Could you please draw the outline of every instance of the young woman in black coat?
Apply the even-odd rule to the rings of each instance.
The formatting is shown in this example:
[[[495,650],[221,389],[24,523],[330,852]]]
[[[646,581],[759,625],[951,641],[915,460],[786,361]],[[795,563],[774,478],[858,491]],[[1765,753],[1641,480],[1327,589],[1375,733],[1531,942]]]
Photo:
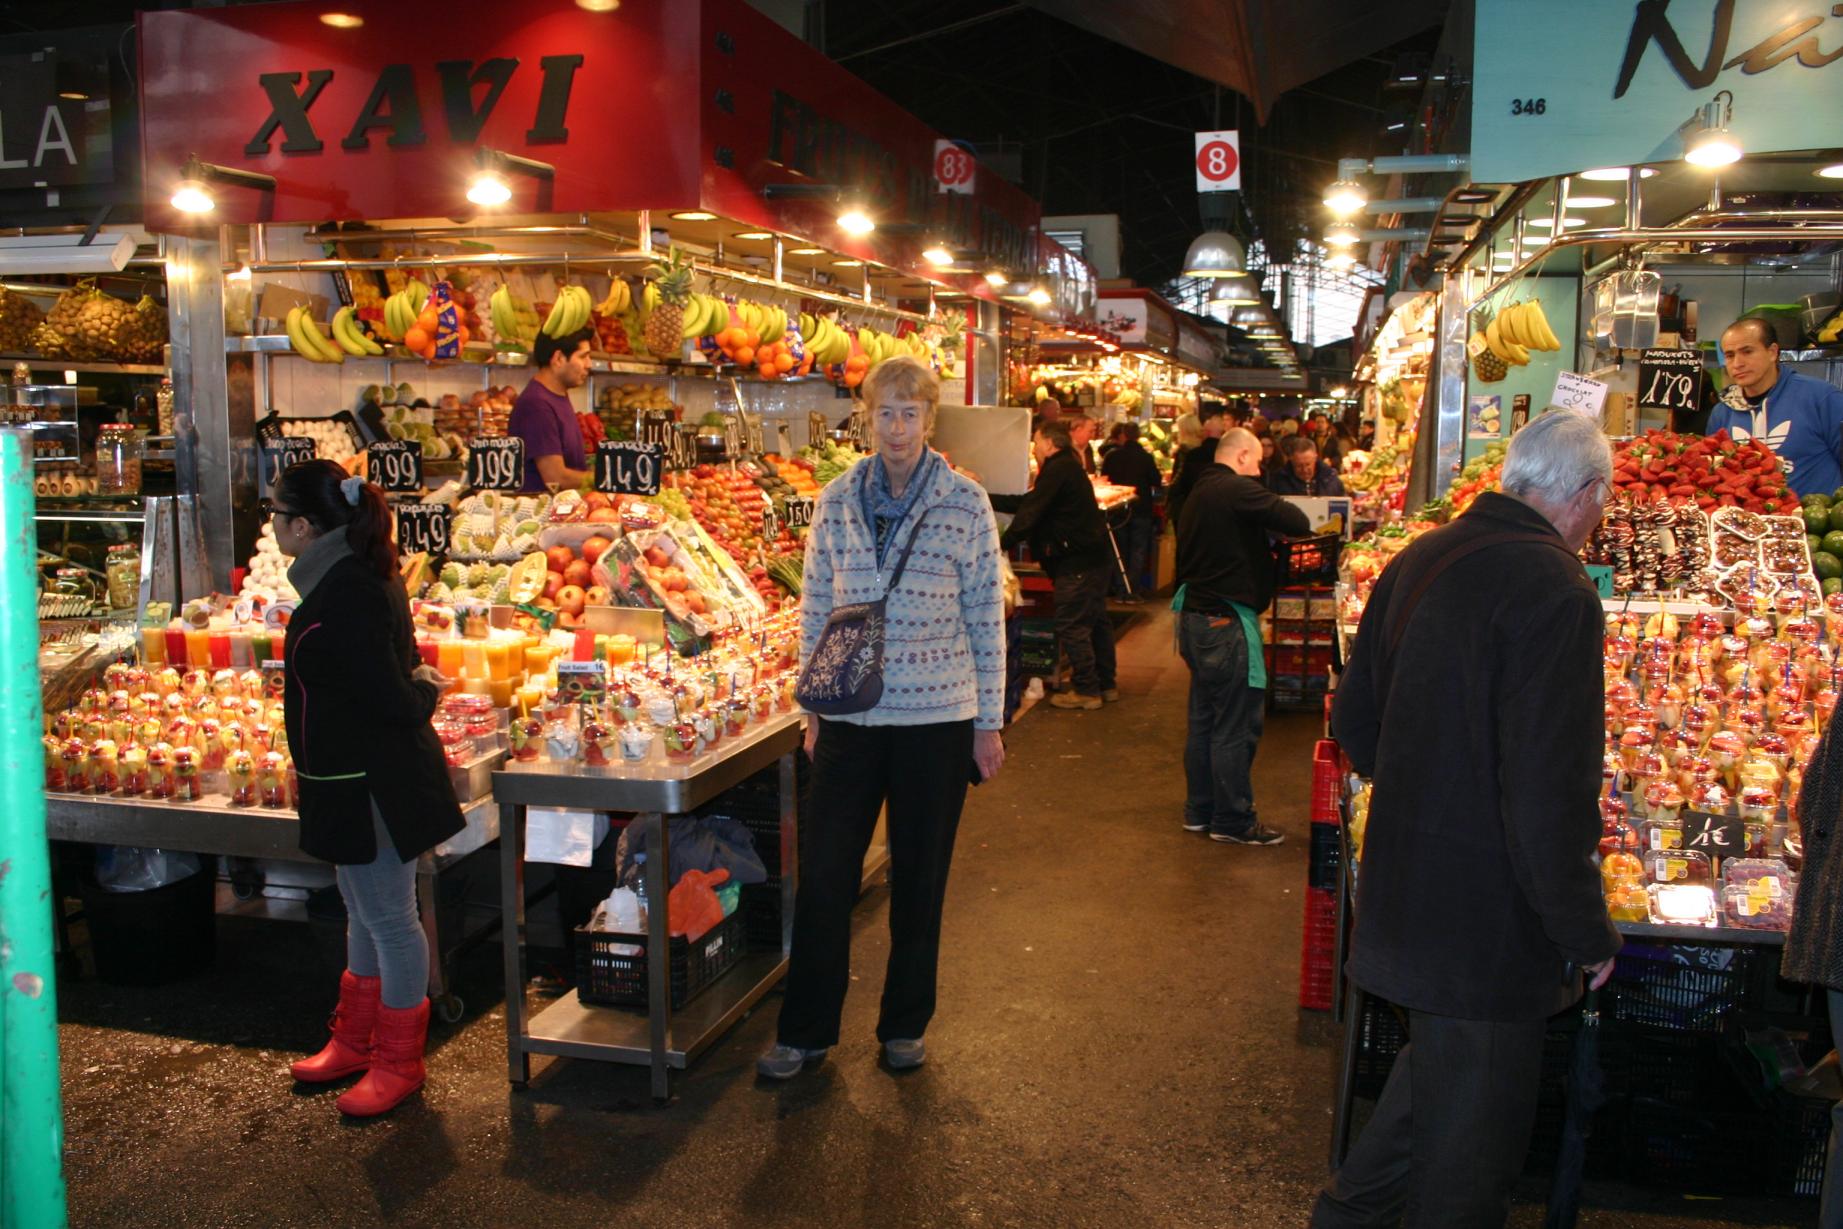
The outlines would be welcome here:
[[[320,1052],[291,1066],[302,1082],[330,1082],[361,1071],[365,1076],[336,1102],[352,1116],[372,1116],[392,1109],[422,1085],[429,1006],[426,995],[429,955],[414,888],[418,856],[462,828],[463,821],[431,719],[446,680],[431,667],[419,664],[404,591],[400,583],[389,509],[379,490],[330,461],[318,460],[288,468],[278,482],[271,516],[278,547],[294,559],[288,578],[302,596],[286,635],[285,722],[298,781],[302,852],[334,863],[348,916],[348,954],[330,1041]]]

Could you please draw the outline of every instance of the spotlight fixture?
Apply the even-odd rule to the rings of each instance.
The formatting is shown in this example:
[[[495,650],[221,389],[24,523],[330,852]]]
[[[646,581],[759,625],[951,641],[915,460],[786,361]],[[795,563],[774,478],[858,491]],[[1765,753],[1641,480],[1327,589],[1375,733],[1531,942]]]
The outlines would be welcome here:
[[[955,258],[953,253],[941,245],[933,245],[921,252],[923,259],[936,268],[948,268],[954,264]]]
[[[767,240],[773,238],[773,232],[765,231],[745,231],[734,233],[731,237],[736,240],[745,240],[750,241]]]
[[[1048,306],[1052,301],[1052,297],[1047,290],[1040,286],[1033,286],[1025,296],[1028,302],[1035,306],[1040,307]]]
[[[1830,179],[1843,179],[1843,163],[1836,163],[1819,168],[1815,173],[1817,176]]]
[[[1355,180],[1339,179],[1330,185],[1323,199],[1325,205],[1336,217],[1346,217],[1356,214],[1364,208],[1368,201],[1366,192]]]
[[[1201,234],[1189,245],[1181,271],[1182,276],[1218,278],[1231,276],[1245,269],[1245,251],[1241,242],[1227,232],[1212,230]]]
[[[1590,195],[1579,195],[1569,194],[1566,204],[1571,208],[1593,209],[1611,206],[1618,203],[1617,198],[1608,196]]]
[[[194,153],[189,156],[181,171],[181,178],[170,199],[171,207],[183,213],[200,214],[213,212],[216,201],[209,185],[213,182],[255,188],[267,194],[273,194],[278,184],[274,176],[239,170],[200,161]]]
[[[320,14],[319,19],[323,24],[336,29],[354,29],[362,27],[364,23],[363,18],[354,14],[342,12],[327,12]]]
[[[669,217],[675,220],[691,222],[700,222],[716,220],[717,215],[708,211],[698,210],[685,210],[670,213]]]
[[[1324,241],[1327,246],[1338,248],[1347,248],[1355,245],[1359,240],[1359,230],[1353,223],[1346,221],[1337,221],[1328,225],[1324,233]]]
[[[1733,112],[1733,94],[1723,89],[1708,103],[1703,106],[1688,124],[1692,129],[1686,140],[1684,160],[1699,167],[1712,168],[1732,164],[1742,157],[1742,145],[1730,130]]]
[[[1554,224],[1553,216],[1535,216],[1526,219],[1526,226],[1538,229],[1552,229]],[[1576,227],[1584,225],[1588,219],[1566,215],[1563,219],[1563,228]],[[1569,205],[1578,203],[1570,198]]]
[[[786,250],[786,255],[795,255],[808,256],[824,254],[825,249],[818,247],[799,247]]]
[[[837,226],[851,236],[867,235],[876,229],[876,223],[860,205],[847,208],[837,216]]]
[[[475,156],[477,170],[466,192],[466,199],[477,205],[492,207],[507,203],[513,195],[511,177],[516,174],[539,180],[536,204],[541,210],[548,205],[556,170],[552,164],[481,146]]]
[[[992,270],[984,274],[984,279],[990,286],[1001,287],[1007,284],[1009,280],[1008,274],[1000,270]]]
[[[588,12],[601,13],[613,12],[619,8],[620,0],[575,0],[576,6]]]
[[[1234,307],[1258,305],[1262,302],[1258,285],[1250,274],[1244,272],[1218,279],[1210,294],[1210,303]]]
[[[1343,272],[1348,271],[1355,267],[1357,263],[1354,254],[1347,249],[1334,251],[1324,262],[1325,268],[1335,272]]]
[[[1329,390],[1329,395],[1335,399],[1345,399],[1348,395],[1348,389],[1340,385]]]
[[[1592,169],[1581,172],[1575,177],[1583,180],[1609,182],[1626,182],[1629,176],[1630,167],[1610,167]],[[1641,167],[1640,179],[1653,177],[1658,173],[1653,167]]]
[[[862,267],[864,262],[860,260],[849,258],[845,258],[832,261],[833,267],[849,268]]]

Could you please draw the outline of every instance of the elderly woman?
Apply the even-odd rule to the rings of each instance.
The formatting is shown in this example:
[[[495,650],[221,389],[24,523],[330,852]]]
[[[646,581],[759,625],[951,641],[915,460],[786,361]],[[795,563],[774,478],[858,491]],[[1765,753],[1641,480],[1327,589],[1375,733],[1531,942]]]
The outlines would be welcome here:
[[[807,719],[806,749],[813,762],[810,802],[804,819],[790,970],[775,1045],[760,1058],[757,1071],[770,1078],[790,1079],[836,1044],[848,982],[851,912],[861,886],[862,865],[880,810],[886,806],[890,852],[890,948],[877,1033],[890,1069],[913,1069],[924,1062],[923,1034],[934,1010],[941,915],[955,834],[969,780],[990,778],[1000,768],[1005,651],[999,535],[984,491],[928,447],[940,383],[926,364],[901,356],[874,367],[862,386],[877,451],[823,489],[807,541],[802,609],[802,659],[808,659],[834,608],[885,598],[888,577],[912,543],[912,555],[887,597],[882,695],[868,712]]]

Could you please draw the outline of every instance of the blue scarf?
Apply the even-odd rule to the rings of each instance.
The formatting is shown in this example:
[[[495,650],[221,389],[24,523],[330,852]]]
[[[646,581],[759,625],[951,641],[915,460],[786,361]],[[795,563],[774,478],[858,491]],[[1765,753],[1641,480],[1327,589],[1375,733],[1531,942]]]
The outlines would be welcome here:
[[[866,478],[861,490],[862,511],[876,543],[877,565],[880,571],[886,560],[889,548],[895,537],[895,530],[906,517],[923,489],[932,480],[934,467],[940,460],[932,449],[925,449],[900,497],[891,494],[888,474],[880,455],[872,458]]]

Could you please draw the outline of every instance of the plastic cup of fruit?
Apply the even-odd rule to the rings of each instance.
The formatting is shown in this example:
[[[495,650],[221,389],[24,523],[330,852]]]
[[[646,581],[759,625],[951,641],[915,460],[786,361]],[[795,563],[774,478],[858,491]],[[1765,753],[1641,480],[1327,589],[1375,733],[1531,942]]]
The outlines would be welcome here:
[[[724,730],[728,737],[739,737],[747,728],[750,718],[750,707],[746,700],[738,698],[725,702],[722,707]]]
[[[631,763],[642,761],[649,755],[655,736],[654,731],[649,727],[630,721],[621,727],[617,736],[623,761]]]
[[[692,721],[702,744],[707,749],[716,747],[720,743],[723,733],[721,721],[716,714],[707,709],[700,708],[692,716]]]
[[[601,721],[589,721],[583,725],[580,736],[580,743],[583,765],[590,767],[607,766],[610,762],[609,754],[615,747],[614,731]]]
[[[631,689],[616,692],[611,707],[615,720],[624,725],[633,725],[644,719],[646,706],[639,694]]]
[[[544,746],[544,729],[540,720],[534,717],[514,718],[510,726],[512,748],[515,761],[533,762],[539,758]]]
[[[697,728],[691,721],[678,721],[663,727],[662,737],[667,759],[671,761],[682,762],[695,758],[699,751],[700,739]]]

